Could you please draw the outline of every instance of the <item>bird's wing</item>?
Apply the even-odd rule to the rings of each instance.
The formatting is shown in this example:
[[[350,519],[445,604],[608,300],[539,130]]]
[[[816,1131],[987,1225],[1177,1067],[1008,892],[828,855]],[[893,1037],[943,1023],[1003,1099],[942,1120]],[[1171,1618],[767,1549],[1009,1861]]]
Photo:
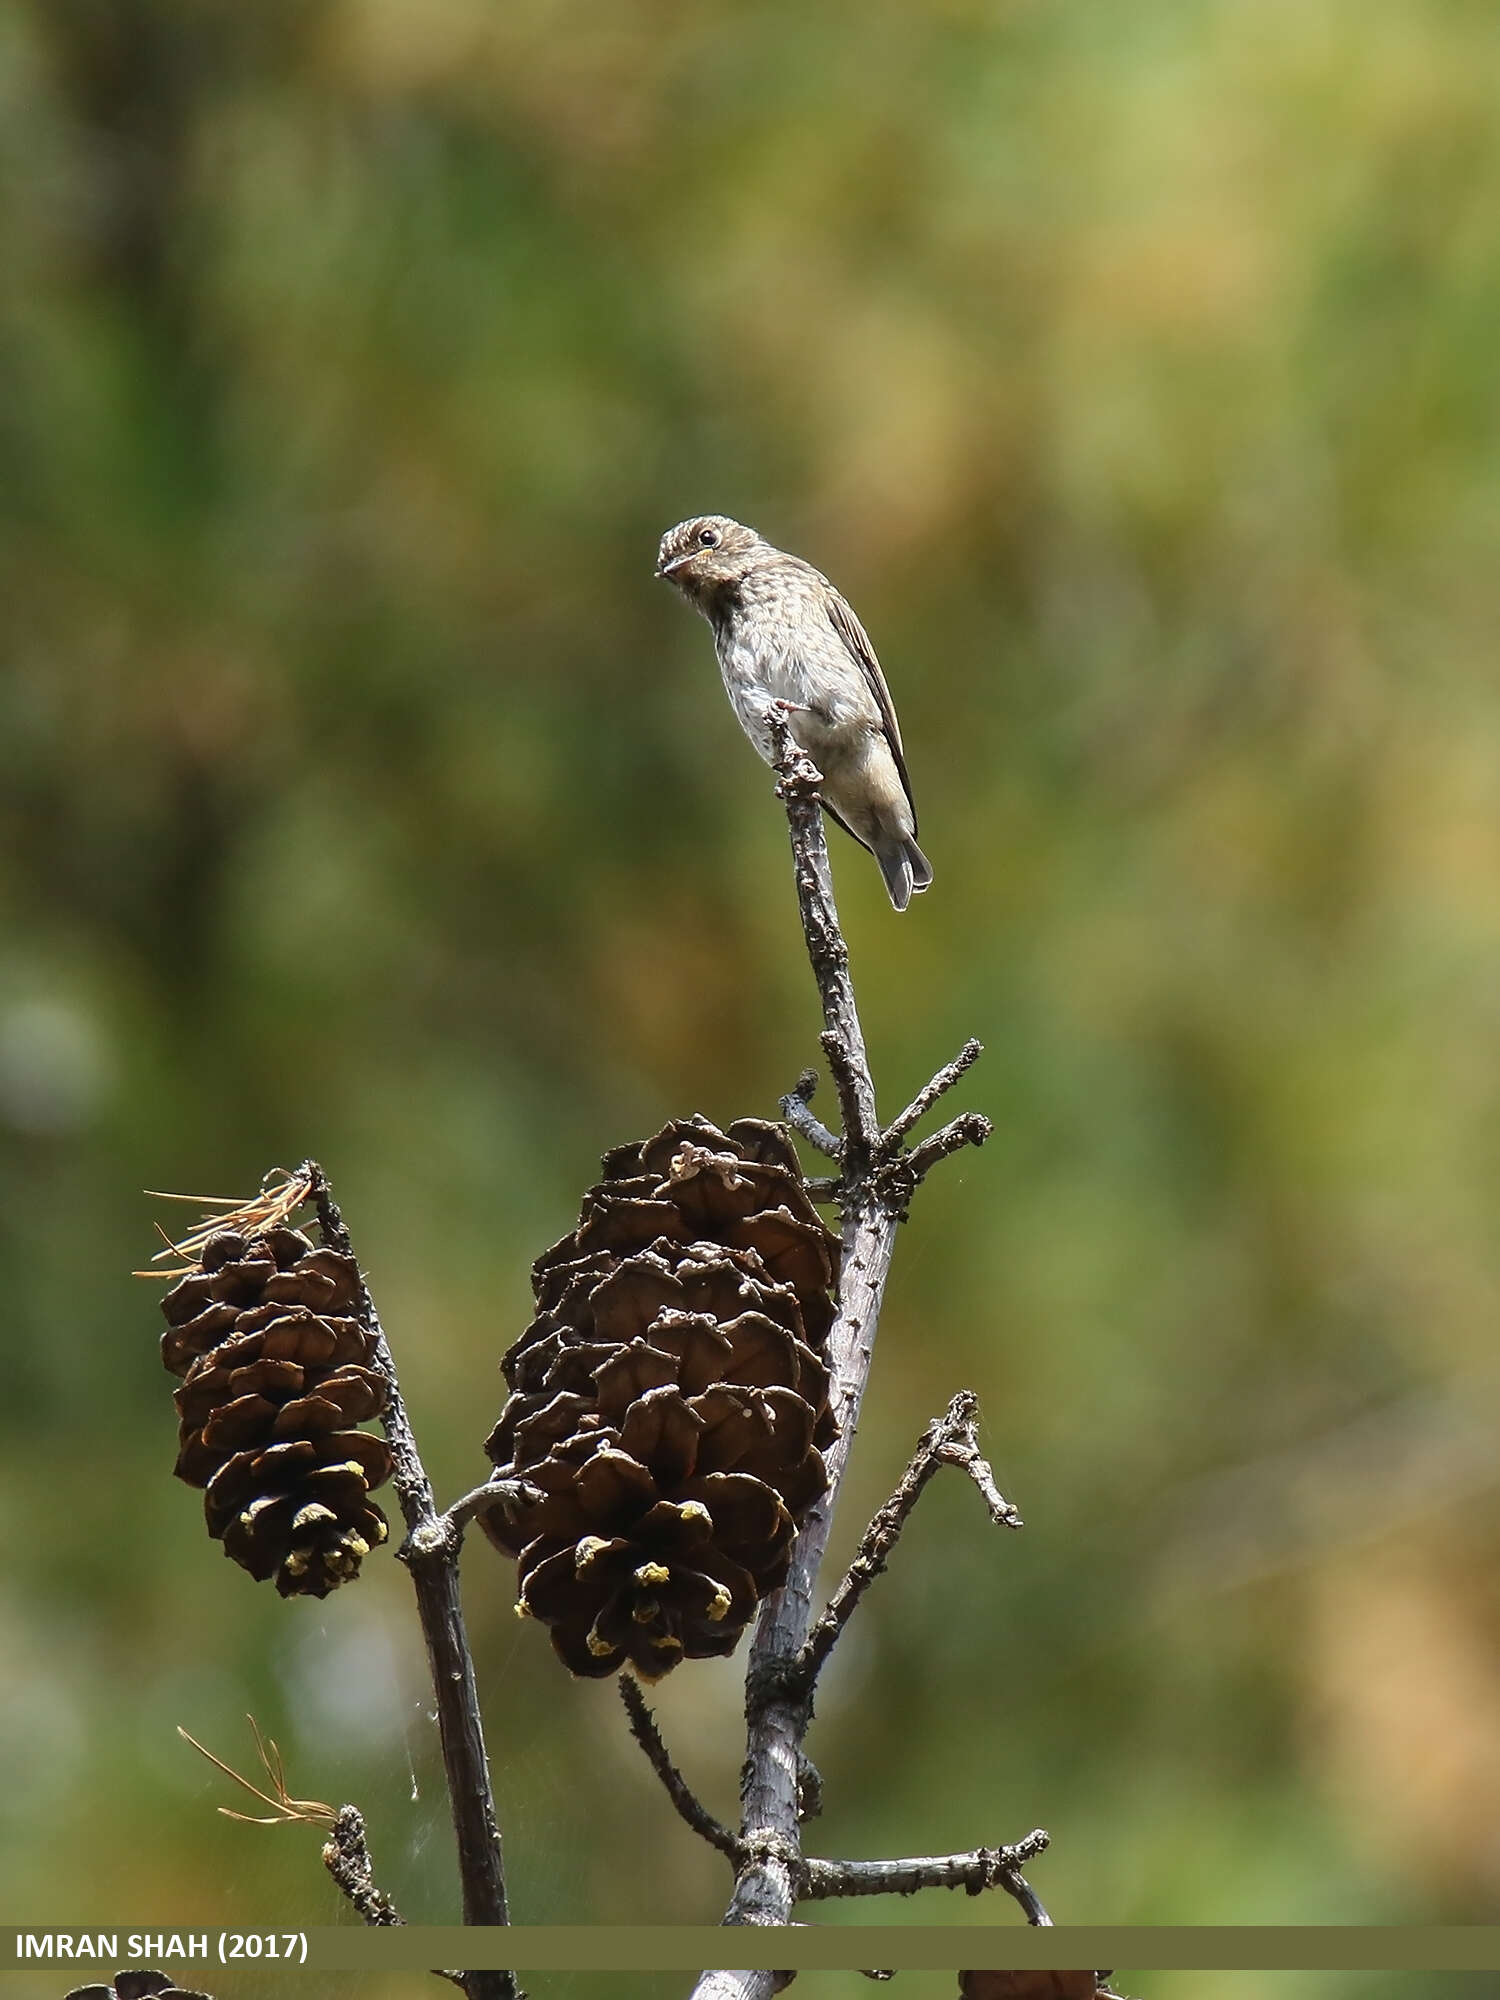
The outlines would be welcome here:
[[[839,827],[853,838],[862,846],[873,852],[869,847],[869,843],[860,836],[824,797],[821,801],[823,811],[827,816],[832,818]]]
[[[848,651],[859,665],[881,713],[883,725],[913,817],[913,834],[917,831],[914,803],[897,720],[888,687],[871,641],[853,610],[842,596],[830,585],[825,600],[830,623]]]

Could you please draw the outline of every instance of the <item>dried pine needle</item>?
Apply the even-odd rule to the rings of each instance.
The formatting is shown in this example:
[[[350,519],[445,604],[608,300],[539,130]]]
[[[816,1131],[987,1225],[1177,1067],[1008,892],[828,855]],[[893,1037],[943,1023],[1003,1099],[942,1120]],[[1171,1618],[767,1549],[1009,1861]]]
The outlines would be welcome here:
[[[253,1716],[246,1716],[270,1791],[265,1791],[202,1745],[180,1724],[177,1733],[221,1772],[253,1797],[272,1809],[270,1816],[249,1815],[221,1805],[217,1810],[224,1816],[244,1824],[271,1825],[302,1823],[331,1827],[338,1817],[336,1809],[322,1802],[296,1799],[289,1795],[281,1753],[274,1740],[263,1735]]]
[[[155,1267],[168,1257],[178,1259],[177,1266],[167,1269],[156,1268],[131,1275],[158,1279],[185,1276],[198,1268],[204,1247],[213,1236],[227,1230],[254,1236],[286,1223],[310,1198],[312,1179],[306,1167],[292,1171],[277,1169],[268,1174],[260,1192],[248,1199],[146,1190],[150,1197],[188,1203],[211,1213],[181,1237],[174,1238],[156,1224],[165,1246],[152,1257]]]

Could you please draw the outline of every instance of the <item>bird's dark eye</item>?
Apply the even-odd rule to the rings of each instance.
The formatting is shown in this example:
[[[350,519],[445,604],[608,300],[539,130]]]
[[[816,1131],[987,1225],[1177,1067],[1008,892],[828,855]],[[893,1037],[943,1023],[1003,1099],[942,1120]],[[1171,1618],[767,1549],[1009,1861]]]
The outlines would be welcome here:
[[[720,540],[719,532],[711,528],[705,528],[699,531],[698,541],[705,547],[714,547],[718,545]]]

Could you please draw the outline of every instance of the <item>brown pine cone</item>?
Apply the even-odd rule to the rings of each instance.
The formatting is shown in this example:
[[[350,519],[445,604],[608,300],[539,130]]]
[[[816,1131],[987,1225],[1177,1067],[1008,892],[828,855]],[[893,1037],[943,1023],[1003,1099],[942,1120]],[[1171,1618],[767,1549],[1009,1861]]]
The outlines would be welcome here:
[[[175,1394],[180,1419],[177,1476],[205,1491],[208,1532],[257,1580],[274,1576],[280,1594],[322,1597],[356,1575],[364,1555],[388,1538],[386,1519],[367,1496],[390,1475],[390,1451],[383,1439],[352,1427],[380,1414],[386,1403],[386,1380],[375,1365],[374,1338],[354,1314],[361,1289],[354,1259],[315,1245],[299,1231],[281,1224],[256,1230],[226,1228],[206,1238],[196,1267],[162,1301],[168,1328],[162,1343],[164,1366],[185,1378]]]
[[[760,1599],[784,1581],[796,1528],[828,1483],[821,1449],[835,1437],[825,1353],[839,1245],[813,1209],[792,1144],[780,1126],[742,1119],[723,1132],[698,1117],[605,1156],[604,1181],[586,1194],[578,1227],[536,1261],[532,1280],[539,1313],[502,1364],[512,1392],[486,1447],[502,1477],[526,1479],[543,1497],[509,1516],[496,1509],[482,1520],[496,1546],[519,1559],[520,1612],[542,1618],[564,1663],[576,1674],[600,1678],[627,1664],[654,1680],[685,1658],[731,1653]]]

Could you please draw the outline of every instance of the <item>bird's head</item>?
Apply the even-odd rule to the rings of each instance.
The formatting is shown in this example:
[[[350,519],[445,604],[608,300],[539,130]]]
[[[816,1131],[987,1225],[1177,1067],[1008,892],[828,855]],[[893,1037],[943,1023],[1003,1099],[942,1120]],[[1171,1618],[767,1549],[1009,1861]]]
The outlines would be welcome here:
[[[724,516],[710,515],[685,520],[667,532],[660,545],[656,574],[672,582],[687,598],[703,601],[723,587],[740,581],[773,550],[756,531]]]

